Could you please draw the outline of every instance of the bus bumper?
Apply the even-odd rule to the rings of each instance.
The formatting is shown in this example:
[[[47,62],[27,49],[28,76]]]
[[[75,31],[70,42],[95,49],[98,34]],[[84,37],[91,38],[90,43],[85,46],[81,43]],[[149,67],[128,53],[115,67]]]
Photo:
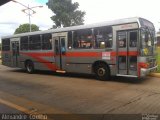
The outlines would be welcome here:
[[[157,70],[158,65],[156,66],[151,68],[145,69],[146,68],[141,68],[141,72],[140,77],[144,77],[149,74],[149,73],[154,72]]]

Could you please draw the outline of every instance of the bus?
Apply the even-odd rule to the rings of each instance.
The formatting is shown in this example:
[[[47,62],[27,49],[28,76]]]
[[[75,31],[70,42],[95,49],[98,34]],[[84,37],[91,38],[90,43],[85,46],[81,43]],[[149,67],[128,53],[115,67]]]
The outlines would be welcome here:
[[[2,37],[2,64],[6,66],[26,69],[27,73],[32,73],[36,70],[50,70],[55,72],[66,73],[75,73],[94,74],[97,79],[102,80],[108,80],[110,76],[115,76],[134,77],[139,78],[144,77],[151,72],[157,70],[157,65],[155,57],[156,53],[155,51],[157,42],[156,44],[155,29],[153,23],[143,18],[137,17],[132,18],[128,18],[116,20],[112,21],[86,25],[75,26],[63,28],[60,28],[42,31],[32,32],[7,36]]]

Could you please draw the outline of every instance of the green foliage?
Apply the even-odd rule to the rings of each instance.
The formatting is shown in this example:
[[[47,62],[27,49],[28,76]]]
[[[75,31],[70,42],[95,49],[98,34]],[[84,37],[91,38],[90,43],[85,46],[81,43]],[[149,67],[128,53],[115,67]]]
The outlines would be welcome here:
[[[82,25],[84,21],[83,16],[84,18],[85,12],[83,11],[77,10],[79,6],[79,3],[78,2],[72,3],[72,0],[48,0],[48,4],[47,2],[48,8],[49,8],[53,11],[55,15],[54,15],[50,18],[55,22],[55,26],[54,24],[53,28],[61,27],[65,27],[78,25]]]
[[[157,58],[158,68],[157,72],[160,72],[160,46],[158,47],[157,48]]]
[[[15,31],[14,34],[24,33],[29,32],[30,32],[30,25],[28,24],[24,24],[20,25]],[[33,24],[31,24],[31,29],[32,33],[34,31],[39,31],[39,27],[37,25]]]

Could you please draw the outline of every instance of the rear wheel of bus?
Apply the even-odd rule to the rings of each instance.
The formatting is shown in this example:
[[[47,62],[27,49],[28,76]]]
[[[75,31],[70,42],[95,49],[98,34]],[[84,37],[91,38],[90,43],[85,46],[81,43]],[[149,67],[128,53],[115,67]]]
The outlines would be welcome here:
[[[32,73],[34,72],[34,65],[32,61],[26,61],[25,67],[27,72],[31,74]]]
[[[107,65],[103,63],[99,63],[101,64],[96,65],[95,70],[95,72],[97,79],[102,80],[102,81],[109,80],[110,76],[110,71]]]

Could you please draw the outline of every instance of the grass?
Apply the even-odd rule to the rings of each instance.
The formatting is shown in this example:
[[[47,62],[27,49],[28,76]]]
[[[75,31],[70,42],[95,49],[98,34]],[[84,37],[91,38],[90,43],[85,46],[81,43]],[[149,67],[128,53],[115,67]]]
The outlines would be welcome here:
[[[157,48],[157,56],[156,57],[158,65],[158,70],[156,71],[160,73],[160,46],[158,47]]]

